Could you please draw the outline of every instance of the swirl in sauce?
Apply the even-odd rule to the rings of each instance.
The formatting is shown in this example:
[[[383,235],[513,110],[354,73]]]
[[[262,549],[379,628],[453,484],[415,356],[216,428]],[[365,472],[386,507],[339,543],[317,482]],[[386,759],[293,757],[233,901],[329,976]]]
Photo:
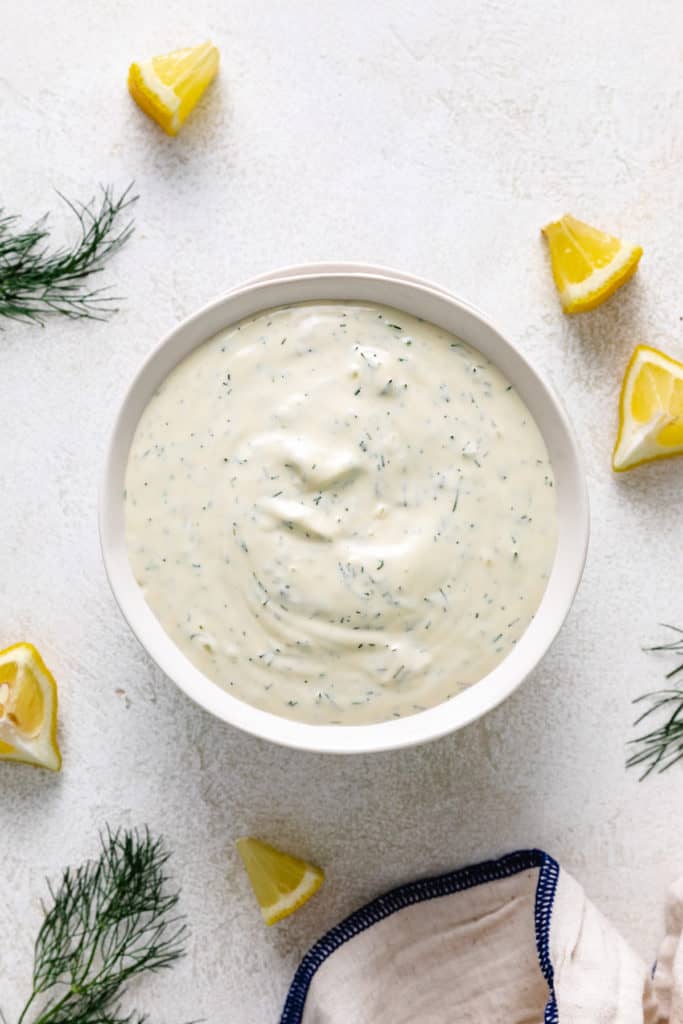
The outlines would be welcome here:
[[[229,328],[193,352],[170,373],[143,413],[131,448],[126,479],[126,530],[129,559],[146,601],[177,646],[209,678],[240,699],[271,712],[308,723],[366,724],[412,714],[440,703],[489,673],[514,646],[537,610],[549,576],[556,545],[556,507],[553,475],[543,438],[526,407],[495,365],[447,332],[394,309],[355,303],[300,304],[266,312]]]

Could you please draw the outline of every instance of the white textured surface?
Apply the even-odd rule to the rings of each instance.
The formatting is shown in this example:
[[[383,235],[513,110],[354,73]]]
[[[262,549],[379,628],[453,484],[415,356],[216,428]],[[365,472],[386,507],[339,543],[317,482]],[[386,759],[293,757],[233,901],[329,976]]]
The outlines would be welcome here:
[[[313,938],[347,911],[393,883],[528,844],[539,844],[561,859],[644,956],[652,955],[660,933],[665,886],[683,867],[680,815],[683,769],[642,784],[622,767],[634,695],[661,682],[663,666],[639,647],[657,636],[656,621],[683,618],[680,580],[682,463],[662,464],[616,480],[608,469],[620,375],[634,342],[649,340],[683,356],[680,268],[683,135],[680,76],[683,12],[677,0],[614,3],[496,0],[286,3],[155,0],[88,5],[67,0],[59,5],[15,5],[3,23],[0,96],[5,144],[0,202],[30,218],[55,205],[52,187],[80,198],[101,181],[138,182],[137,235],[107,272],[126,307],[109,325],[55,322],[44,330],[10,325],[1,336],[0,642],[33,638],[60,681],[64,773],[58,778],[13,765],[0,769],[0,1004],[12,1022],[27,992],[44,876],[93,852],[102,824],[148,824],[168,836],[194,934],[189,958],[173,973],[145,986],[138,999],[160,1020],[274,1021],[296,962]],[[584,447],[595,522],[587,572],[572,616],[544,665],[510,702],[462,734],[416,751],[348,760],[293,754],[236,734],[193,707],[154,670],[124,626],[106,586],[98,549],[94,506],[104,448],[116,405],[142,356],[181,316],[247,276],[288,262],[346,257],[392,264],[440,281],[490,313],[560,387]],[[646,252],[636,280],[606,308],[570,322],[560,314],[538,228],[563,209],[641,242]],[[167,139],[133,106],[124,89],[129,61],[209,36],[223,53],[221,79],[177,140]],[[232,843],[241,833],[254,833],[317,859],[328,870],[329,884],[306,910],[273,931],[262,928]]]

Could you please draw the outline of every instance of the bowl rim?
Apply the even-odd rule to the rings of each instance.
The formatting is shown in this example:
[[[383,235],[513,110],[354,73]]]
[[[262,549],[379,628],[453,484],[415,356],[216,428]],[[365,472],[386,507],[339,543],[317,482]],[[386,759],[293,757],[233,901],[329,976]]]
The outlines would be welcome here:
[[[418,745],[457,731],[489,712],[516,690],[540,661],[557,635],[571,607],[583,573],[589,540],[589,508],[586,481],[579,449],[570,421],[557,395],[516,346],[482,312],[436,284],[387,267],[353,263],[320,263],[285,267],[236,286],[175,326],[144,360],[128,386],[117,413],[107,450],[98,506],[100,543],[106,574],[120,611],[144,649],[179,689],[212,715],[253,735],[290,748],[323,753],[367,753]],[[514,649],[490,673],[448,701],[405,718],[366,725],[312,725],[291,720],[256,708],[232,696],[198,670],[164,631],[144,599],[129,566],[124,535],[124,478],[130,444],[141,414],[155,390],[173,367],[203,342],[246,316],[289,303],[343,299],[390,305],[417,316],[426,311],[425,319],[444,327],[487,355],[512,382],[538,424],[550,455],[556,482],[558,525],[557,547],[549,581],[534,618]]]

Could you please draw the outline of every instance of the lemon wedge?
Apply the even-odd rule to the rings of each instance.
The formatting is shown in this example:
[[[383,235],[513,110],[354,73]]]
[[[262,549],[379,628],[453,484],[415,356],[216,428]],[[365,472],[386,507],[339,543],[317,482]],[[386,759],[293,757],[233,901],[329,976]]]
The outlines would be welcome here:
[[[642,463],[683,454],[683,365],[655,348],[643,345],[636,348],[626,369],[620,397],[619,430],[613,456],[613,469],[618,472],[634,468]]]
[[[18,761],[57,771],[61,768],[61,756],[56,738],[57,714],[57,689],[55,681],[35,647],[28,643],[19,643],[0,652],[0,760]]]
[[[236,843],[238,851],[247,872],[264,920],[267,925],[272,925],[295,912],[317,892],[325,879],[322,870],[302,860],[280,851],[255,838],[239,838]]]
[[[642,247],[622,241],[566,214],[560,219],[545,226],[542,231],[549,245],[553,275],[565,313],[572,314],[590,310],[600,305],[628,280],[635,272],[642,254]]]
[[[164,55],[153,57],[142,63],[132,63],[129,70],[128,85],[131,95],[144,112],[160,125],[167,134],[176,135],[179,129],[217,74],[219,63],[219,50],[209,41],[198,46],[177,50]]]

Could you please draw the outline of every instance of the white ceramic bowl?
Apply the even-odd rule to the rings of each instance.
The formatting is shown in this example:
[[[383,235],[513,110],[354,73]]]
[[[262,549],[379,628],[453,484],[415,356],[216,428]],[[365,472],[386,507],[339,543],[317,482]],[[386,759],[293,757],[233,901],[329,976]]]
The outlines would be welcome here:
[[[589,536],[589,512],[584,474],[572,430],[558,399],[516,348],[480,312],[436,286],[389,269],[351,264],[322,264],[285,269],[243,285],[199,311],[172,331],[147,359],[130,386],[116,420],[108,454],[100,504],[100,534],[105,566],[114,595],[129,625],[151,657],[185,693],[213,715],[252,734],[291,747],[321,752],[360,753],[416,745],[459,729],[491,710],[514,691],[540,660],[558,632],[570,608],[582,574]],[[558,546],[549,582],[536,616],[511,653],[491,673],[449,701],[406,718],[362,726],[321,726],[294,722],[253,707],[237,699],[204,676],[171,641],[147,605],[129,567],[124,536],[124,480],[128,454],[137,424],[153,393],[174,366],[199,345],[229,325],[265,309],[303,300],[363,300],[394,307],[443,327],[490,358],[510,380],[534,416],[547,445],[556,479],[559,523]]]

